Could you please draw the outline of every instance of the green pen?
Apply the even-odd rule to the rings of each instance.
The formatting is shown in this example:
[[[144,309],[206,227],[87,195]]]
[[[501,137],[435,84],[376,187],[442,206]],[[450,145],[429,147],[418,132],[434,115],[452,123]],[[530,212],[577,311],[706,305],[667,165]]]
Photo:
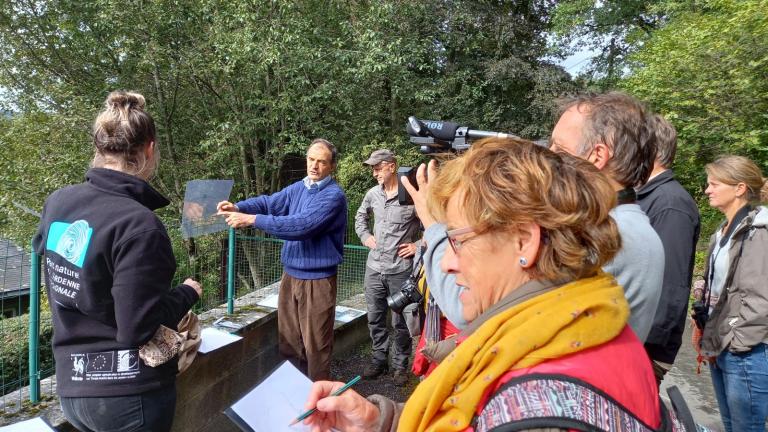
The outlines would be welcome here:
[[[329,396],[338,396],[350,388],[362,378],[358,375],[336,391]],[[308,410],[299,416],[288,425],[292,426],[301,421],[305,419],[314,413],[318,409],[315,408]]]

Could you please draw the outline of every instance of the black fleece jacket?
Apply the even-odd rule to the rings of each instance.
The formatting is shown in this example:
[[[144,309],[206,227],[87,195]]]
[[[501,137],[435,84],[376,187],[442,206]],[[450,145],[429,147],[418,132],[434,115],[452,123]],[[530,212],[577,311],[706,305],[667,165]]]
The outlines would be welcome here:
[[[670,169],[659,174],[640,189],[637,193],[638,203],[648,217],[652,226],[659,236],[664,246],[665,263],[662,293],[657,309],[652,327],[645,341],[645,347],[651,359],[672,364],[681,345],[683,334],[687,320],[687,311],[693,273],[695,250],[700,231],[700,216],[695,202],[688,192],[676,181]]]
[[[134,176],[108,169],[95,168],[87,171],[85,183],[63,188],[48,196],[34,244],[36,252],[44,255],[43,263],[54,328],[53,348],[55,357],[58,394],[67,397],[100,397],[138,394],[172,384],[175,378],[177,365],[175,360],[154,368],[146,366],[138,357],[138,348],[150,339],[161,324],[174,329],[179,321],[198,299],[197,293],[186,284],[170,289],[176,266],[170,241],[165,228],[153,211],[170,203],[146,182]]]

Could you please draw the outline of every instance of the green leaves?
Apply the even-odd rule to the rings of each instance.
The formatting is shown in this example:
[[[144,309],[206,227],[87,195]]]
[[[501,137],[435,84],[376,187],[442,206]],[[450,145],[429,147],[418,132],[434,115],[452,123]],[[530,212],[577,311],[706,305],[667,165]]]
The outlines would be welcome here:
[[[544,137],[552,125],[552,99],[574,88],[568,76],[558,67],[540,59],[548,54],[546,38],[553,0],[502,2],[428,0],[423,2],[383,1],[379,2],[303,1],[284,0],[239,2],[216,0],[91,1],[53,0],[42,2],[10,0],[0,12],[0,88],[7,89],[11,97],[3,102],[16,113],[1,129],[6,187],[0,195],[1,212],[21,217],[10,203],[20,199],[38,210],[47,192],[81,179],[91,155],[89,128],[109,90],[130,89],[144,94],[157,125],[161,165],[155,185],[174,202],[173,209],[178,209],[185,181],[195,178],[234,178],[233,199],[272,191],[303,175],[303,154],[310,139],[321,136],[337,143],[343,155],[363,155],[374,143],[398,148],[404,156],[416,151],[405,139],[404,126],[408,115],[452,120],[478,128],[508,131],[533,138]],[[342,160],[339,176],[352,195],[368,188],[370,177],[354,158]],[[0,235],[28,236],[30,221],[0,224]]]
[[[768,65],[766,59],[768,52],[768,0],[711,0],[697,2],[699,8],[679,13],[662,28],[657,31],[630,59],[631,73],[622,85],[628,90],[648,102],[672,121],[679,133],[679,144],[675,169],[687,188],[706,206],[700,186],[705,181],[704,165],[719,155],[732,153],[748,156],[768,173],[768,118],[762,114],[768,111]]]

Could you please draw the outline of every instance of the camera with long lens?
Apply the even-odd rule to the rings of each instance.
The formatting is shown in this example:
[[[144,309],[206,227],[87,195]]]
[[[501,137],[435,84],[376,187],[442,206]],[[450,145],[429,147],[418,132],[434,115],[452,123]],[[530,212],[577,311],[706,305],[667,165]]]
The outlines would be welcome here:
[[[420,303],[423,299],[423,294],[419,291],[417,278],[411,274],[408,279],[403,284],[399,291],[386,298],[389,308],[396,313],[402,313],[404,308],[409,305],[415,303]]]
[[[418,145],[421,153],[426,154],[454,152],[460,152],[469,149],[473,140],[490,137],[503,138],[517,137],[506,133],[477,130],[452,122],[431,120],[422,120],[410,115],[407,122],[406,130],[410,138],[410,142]],[[408,205],[413,204],[413,200],[403,186],[400,180],[402,176],[408,177],[412,185],[418,187],[415,179],[416,173],[416,167],[400,167],[398,171],[398,200],[401,205]]]
[[[457,152],[467,150],[471,145],[471,141],[483,138],[493,137],[496,138],[518,138],[514,135],[505,133],[470,129],[468,126],[461,126],[454,122],[430,120],[421,120],[413,116],[409,116],[406,129],[412,143],[419,145],[420,151],[425,154],[436,153]]]
[[[700,330],[704,330],[704,328],[709,317],[709,307],[703,301],[699,300],[694,302],[692,306],[693,314],[693,318],[696,325]]]

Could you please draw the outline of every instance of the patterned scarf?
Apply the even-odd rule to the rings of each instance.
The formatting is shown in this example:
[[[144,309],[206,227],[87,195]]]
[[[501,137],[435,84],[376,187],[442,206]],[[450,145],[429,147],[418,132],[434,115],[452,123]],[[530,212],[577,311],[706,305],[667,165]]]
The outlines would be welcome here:
[[[468,427],[487,389],[509,370],[531,366],[608,342],[617,336],[625,327],[629,314],[629,308],[622,289],[609,274],[601,273],[596,276],[572,282],[499,312],[476,330],[450,354],[430,376],[419,385],[406,403],[397,430],[410,431],[462,431]]]

